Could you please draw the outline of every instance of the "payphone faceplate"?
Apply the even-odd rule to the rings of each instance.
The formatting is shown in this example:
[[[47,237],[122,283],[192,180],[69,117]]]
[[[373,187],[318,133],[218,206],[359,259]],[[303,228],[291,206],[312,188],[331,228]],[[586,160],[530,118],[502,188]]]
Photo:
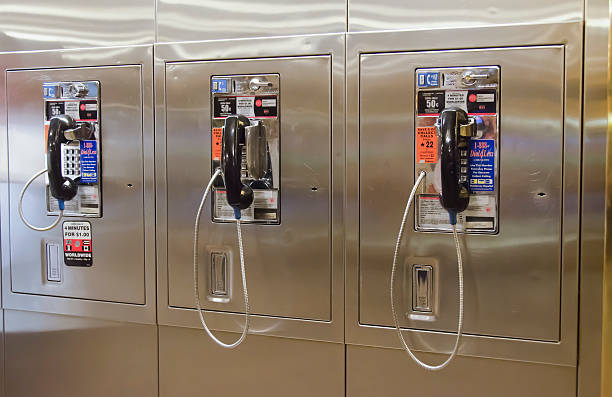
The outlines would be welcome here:
[[[88,139],[80,140],[75,139],[61,144],[61,173],[63,177],[73,179],[78,185],[78,192],[73,199],[65,202],[64,216],[98,217],[102,216],[100,161],[100,83],[96,81],[81,81],[79,82],[44,82],[43,87],[45,136],[48,130],[51,118],[64,114],[73,118],[77,125],[84,123],[90,123],[93,127],[93,136]],[[46,197],[48,215],[59,213],[58,200],[51,195],[47,180]]]
[[[211,95],[212,117],[211,146],[212,172],[220,166],[223,128],[225,120],[230,115],[242,115],[250,119],[253,127],[257,125],[265,131],[265,144],[259,156],[253,152],[258,137],[250,138],[250,132],[246,132],[244,139],[241,176],[243,181],[254,190],[254,202],[249,208],[242,210],[242,223],[278,224],[280,220],[280,149],[280,88],[279,74],[266,74],[264,75],[247,75],[211,76]],[[234,211],[226,199],[226,191],[221,176],[215,181],[213,198],[212,217],[215,222],[234,221]],[[262,168],[261,175],[255,175],[251,168]],[[262,157],[262,165],[258,164],[257,157]]]
[[[498,153],[499,141],[499,85],[500,68],[496,66],[477,67],[427,68],[416,69],[415,74],[415,179],[422,170],[427,173],[416,201],[415,224],[418,231],[451,231],[447,212],[440,204],[439,195],[441,191],[440,160],[440,137],[435,124],[438,117],[443,109],[458,108],[466,111],[469,117],[475,120],[477,135],[470,138],[468,147],[461,157],[461,180],[468,183],[470,198],[467,209],[457,215],[458,228],[469,232],[484,233],[495,233],[498,229],[498,171],[499,157]]]

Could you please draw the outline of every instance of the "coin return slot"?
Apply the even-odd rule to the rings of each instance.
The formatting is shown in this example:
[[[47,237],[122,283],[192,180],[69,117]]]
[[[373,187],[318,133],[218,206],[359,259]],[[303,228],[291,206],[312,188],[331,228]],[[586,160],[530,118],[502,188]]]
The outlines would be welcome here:
[[[211,253],[210,292],[211,296],[224,297],[228,296],[227,265],[226,255],[223,253]]]
[[[433,302],[433,270],[432,266],[422,265],[413,265],[412,275],[413,283],[413,311],[420,312],[432,312]]]

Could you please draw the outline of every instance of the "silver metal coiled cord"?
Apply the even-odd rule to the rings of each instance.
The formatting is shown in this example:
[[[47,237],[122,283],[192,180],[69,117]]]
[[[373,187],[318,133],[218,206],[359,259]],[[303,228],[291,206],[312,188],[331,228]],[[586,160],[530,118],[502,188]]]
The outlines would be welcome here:
[[[226,344],[213,335],[204,318],[200,300],[198,280],[198,252],[199,230],[201,215],[208,195],[212,187],[214,181],[221,173],[221,169],[217,169],[211,178],[204,192],[196,217],[194,231],[194,267],[193,271],[194,277],[194,288],[196,305],[200,319],[205,331],[215,343],[224,348],[232,349],[238,346],[245,340],[249,327],[249,303],[247,287],[243,245],[240,219],[236,220],[240,260],[242,284],[244,296],[245,308],[245,324],[241,336],[234,342],[230,344]]]
[[[35,231],[47,231],[52,229],[59,224],[63,217],[63,207],[59,212],[57,219],[51,224],[45,227],[38,227],[31,224],[27,221],[23,213],[22,204],[23,198],[26,191],[33,181],[48,171],[46,168],[41,170],[32,176],[26,183],[22,189],[19,195],[18,202],[18,212],[21,219],[24,224],[29,228]]]
[[[390,292],[391,307],[396,331],[404,349],[419,366],[427,370],[436,371],[443,369],[453,360],[457,353],[462,332],[463,324],[463,313],[464,307],[463,296],[464,292],[463,277],[463,266],[460,246],[456,229],[456,225],[452,225],[453,235],[457,254],[459,293],[459,314],[457,335],[454,347],[449,357],[442,363],[438,365],[430,365],[419,360],[408,346],[401,331],[394,303],[394,284],[397,267],[397,260],[405,226],[410,207],[414,198],[416,191],[422,180],[425,176],[425,172],[421,172],[410,194],[403,216],[395,248],[391,275]]]

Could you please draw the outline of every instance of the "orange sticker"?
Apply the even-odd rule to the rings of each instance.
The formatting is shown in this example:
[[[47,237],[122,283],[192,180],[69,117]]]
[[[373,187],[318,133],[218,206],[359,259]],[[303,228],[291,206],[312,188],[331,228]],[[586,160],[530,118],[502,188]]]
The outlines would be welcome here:
[[[44,134],[45,144],[44,149],[46,154],[47,148],[47,142],[48,136],[49,124],[45,124],[44,127]]]
[[[416,163],[436,163],[438,154],[437,135],[436,129],[433,125],[428,127],[416,127]]]
[[[213,128],[212,131],[212,154],[213,160],[218,161],[220,160],[222,147],[222,133],[223,129],[221,128]]]

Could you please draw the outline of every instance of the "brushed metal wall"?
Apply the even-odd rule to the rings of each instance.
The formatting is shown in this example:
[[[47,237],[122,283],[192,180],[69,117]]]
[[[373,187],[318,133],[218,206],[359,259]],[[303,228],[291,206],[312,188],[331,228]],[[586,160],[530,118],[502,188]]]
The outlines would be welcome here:
[[[519,0],[510,2],[503,0],[494,0],[479,4],[469,0],[444,0],[433,2],[425,2],[398,0],[373,1],[369,0],[348,0],[348,32],[396,30],[404,29],[411,30],[449,28],[462,29],[468,27],[495,25],[525,24],[580,21],[583,13],[581,1],[573,0],[539,0],[535,2],[528,0]]]
[[[56,296],[142,305],[146,303],[144,276],[145,272],[144,187],[142,104],[142,68],[138,65],[105,67],[22,70],[7,71],[8,138],[10,207],[11,229],[7,236],[11,241],[23,242],[42,249],[24,249],[20,243],[10,246],[11,276],[11,290],[16,293]],[[103,217],[87,219],[92,228],[94,247],[93,264],[92,268],[63,267],[61,283],[48,282],[44,266],[45,260],[44,247],[46,242],[62,243],[62,228],[58,227],[43,233],[29,229],[19,219],[17,209],[18,196],[23,185],[29,177],[46,166],[44,154],[32,148],[44,148],[46,138],[41,127],[41,88],[44,81],[93,80],[99,80],[104,97],[101,102],[101,145]],[[23,209],[34,224],[48,224],[45,200],[45,181],[40,177],[30,188],[23,200]]]
[[[562,366],[461,356],[456,357],[456,362],[440,372],[429,372],[417,367],[404,351],[397,350],[348,345],[346,354],[347,372],[347,381],[346,396],[357,397],[403,395],[425,397],[456,396],[485,397],[567,397],[576,396],[576,368],[571,366]],[[426,353],[418,353],[419,357],[428,362],[443,362],[445,355]]]
[[[79,397],[83,396],[100,397],[114,396],[135,397],[151,397],[157,395],[157,327],[153,325],[106,321],[87,318],[56,315],[41,313],[5,310],[5,378],[7,395],[17,397],[45,396],[52,397]]]
[[[500,229],[497,235],[462,235],[465,264],[465,314],[464,329],[466,333],[524,339],[556,341],[560,338],[561,261],[563,181],[564,67],[562,46],[472,50],[362,54],[360,60],[360,168],[359,172],[360,232],[359,257],[360,285],[359,320],[361,324],[392,326],[388,286],[391,269],[385,265],[392,262],[397,229],[408,192],[406,187],[413,185],[413,175],[406,173],[400,176],[388,170],[399,170],[414,162],[413,114],[405,109],[415,109],[414,95],[408,94],[414,86],[415,68],[498,64],[502,74],[500,100],[502,104],[500,138]],[[447,233],[422,233],[408,227],[401,257],[418,263],[421,258],[435,258],[439,294],[437,319],[402,321],[404,327],[452,332],[456,329],[458,312],[456,255],[452,236]],[[405,291],[398,309],[401,313],[410,312],[412,307],[411,291]],[[398,290],[411,283],[411,271],[409,263],[402,271],[402,283],[397,284]],[[381,143],[397,143],[382,150]],[[510,245],[513,255],[506,255]],[[400,178],[403,183],[390,183]],[[571,149],[565,144],[568,157]],[[573,198],[577,191],[568,192]]]
[[[249,335],[246,342],[234,350],[222,349],[215,345],[202,330],[178,327],[159,326],[159,359],[160,397],[217,395],[234,396],[245,395],[279,397],[287,396],[302,397],[318,396],[325,397],[337,397],[344,396],[344,344],[319,342],[286,338]],[[235,334],[220,332],[218,336],[227,341],[235,339]]]
[[[0,186],[2,231],[3,304],[5,308],[40,311],[136,322],[155,323],[155,245],[153,149],[152,45],[112,48],[0,54],[3,67],[0,77],[0,106],[8,111],[0,113],[0,150],[5,161],[0,166],[3,182]],[[103,202],[104,214],[102,218],[92,219],[94,264],[87,268],[64,268],[62,282],[49,284],[44,269],[44,257],[41,253],[45,239],[62,242],[61,227],[44,233],[34,232],[25,228],[17,213],[18,195],[27,178],[45,166],[42,94],[42,82],[58,80],[97,80],[101,82],[101,145],[103,194],[111,202]],[[41,223],[47,222],[42,197],[44,179],[39,179],[23,200],[28,218]]]
[[[297,1],[275,0],[258,0],[254,1],[236,0],[219,1],[215,0],[158,0],[157,11],[157,41],[162,42],[191,41],[258,37],[297,35],[344,32],[346,25],[346,0],[307,0]]]
[[[360,279],[353,250],[347,250],[346,297],[346,344],[308,341],[343,338],[344,320],[335,321],[333,331],[299,331],[292,320],[273,321],[264,332],[303,339],[250,335],[245,345],[232,352],[220,350],[210,342],[201,329],[188,328],[198,323],[193,311],[177,309],[170,313],[168,291],[161,292],[158,310],[161,326],[49,314],[44,311],[57,311],[57,297],[36,297],[27,308],[41,313],[3,310],[5,329],[0,348],[4,347],[4,384],[8,396],[57,395],[184,396],[213,392],[228,394],[354,396],[414,392],[424,396],[455,394],[478,396],[574,396],[591,397],[600,392],[601,370],[601,318],[597,315],[601,297],[603,228],[600,214],[605,207],[604,175],[599,171],[605,155],[605,115],[600,111],[604,81],[587,76],[603,75],[602,30],[609,32],[609,19],[604,17],[604,1],[598,0],[583,1],[569,0],[508,1],[496,0],[478,8],[473,2],[444,0],[435,4],[388,0],[241,1],[151,0],[88,2],[61,0],[51,3],[38,0],[4,0],[0,6],[0,52],[35,51],[27,54],[13,54],[14,59],[31,55],[40,60],[38,67],[62,66],[58,59],[69,59],[73,68],[117,64],[117,57],[141,44],[207,41],[220,53],[216,58],[205,51],[193,53],[190,46],[178,45],[157,63],[156,90],[165,90],[165,61],[253,57],[313,55],[311,43],[331,32],[354,41],[345,63],[349,74],[358,69],[362,53],[459,48],[485,48],[494,45],[564,45],[566,66],[572,70],[565,91],[580,92],[582,23],[586,22],[587,77],[590,108],[585,109],[585,148],[590,153],[583,165],[583,231],[582,262],[589,265],[582,270],[581,328],[580,364],[576,375],[577,290],[576,220],[564,222],[564,252],[570,259],[561,266],[561,291],[547,288],[561,298],[554,316],[561,316],[560,344],[509,343],[501,338],[482,343],[479,337],[468,336],[455,366],[436,374],[423,373],[401,351],[380,346],[396,346],[395,336],[383,325],[364,329],[359,322],[360,309],[375,323],[388,325],[386,308],[375,284],[381,272],[366,273],[368,280]],[[75,300],[65,309],[83,316],[117,317],[116,308]],[[580,129],[579,95],[566,103],[564,134],[571,133],[570,149],[581,143],[571,132]],[[155,293],[148,296],[145,315],[123,310],[118,316],[124,321],[155,322]],[[446,345],[447,335],[439,333],[416,341],[420,349]],[[380,33],[380,46],[372,48],[368,31],[421,30],[415,37],[392,32]],[[333,44],[333,73],[345,79],[344,56]],[[357,118],[351,109],[360,94],[349,87],[349,130]],[[158,291],[167,290],[169,276],[163,263],[158,272]],[[358,302],[360,284],[374,299],[359,309]],[[334,296],[331,311],[342,318],[343,296]],[[564,209],[579,211],[580,200],[572,198],[563,203]],[[577,172],[564,176],[573,189],[580,185],[580,178]],[[163,102],[158,100],[158,129],[165,125]],[[275,41],[284,43],[278,49],[300,42],[293,51],[276,52]],[[7,124],[5,101],[0,99],[0,123]],[[240,320],[221,322],[220,329],[236,329]],[[340,259],[340,277],[331,277],[337,292],[345,266]],[[146,155],[153,157],[152,138],[145,137]],[[568,29],[578,35],[569,41],[557,34]],[[358,244],[359,235],[347,233],[347,244]],[[153,212],[144,219],[165,228]],[[153,91],[153,79],[145,79],[144,90]],[[177,291],[176,296],[187,303],[188,291]],[[428,360],[442,359],[439,354],[421,353]],[[291,38],[258,40],[254,37],[295,36]],[[147,273],[146,284],[154,285],[156,275]],[[342,175],[332,175],[332,182],[344,184]],[[6,296],[10,278],[4,277],[3,291]],[[345,91],[342,84],[331,89],[335,94]],[[91,50],[38,52],[95,47]],[[356,222],[350,213],[341,223]],[[549,328],[543,338],[547,339],[554,334]],[[348,162],[349,171],[359,164]],[[493,361],[486,356],[508,358]],[[581,158],[570,158],[577,166]],[[0,66],[3,77],[7,67]],[[334,235],[342,243],[344,236]]]
[[[132,0],[128,1],[116,0],[94,1],[58,0],[51,2],[43,0],[3,0],[0,4],[0,52],[96,47],[133,45],[154,43],[155,37],[155,0]]]
[[[159,108],[156,116],[158,264],[158,312],[160,324],[201,328],[201,324],[193,307],[192,225],[197,203],[210,174],[210,75],[276,73],[280,75],[281,225],[244,225],[243,230],[248,288],[254,312],[251,321],[252,333],[338,342],[343,341],[343,203],[344,153],[344,34],[323,35],[241,40],[221,40],[198,43],[156,44],[156,100]],[[206,304],[208,320],[214,329],[241,332],[243,304],[238,266],[233,264],[233,290],[231,302]],[[238,258],[235,229],[229,224],[213,224],[207,215],[201,222],[202,248],[216,246],[233,251],[233,257]],[[200,266],[202,276],[210,273],[207,255],[202,255]]]

